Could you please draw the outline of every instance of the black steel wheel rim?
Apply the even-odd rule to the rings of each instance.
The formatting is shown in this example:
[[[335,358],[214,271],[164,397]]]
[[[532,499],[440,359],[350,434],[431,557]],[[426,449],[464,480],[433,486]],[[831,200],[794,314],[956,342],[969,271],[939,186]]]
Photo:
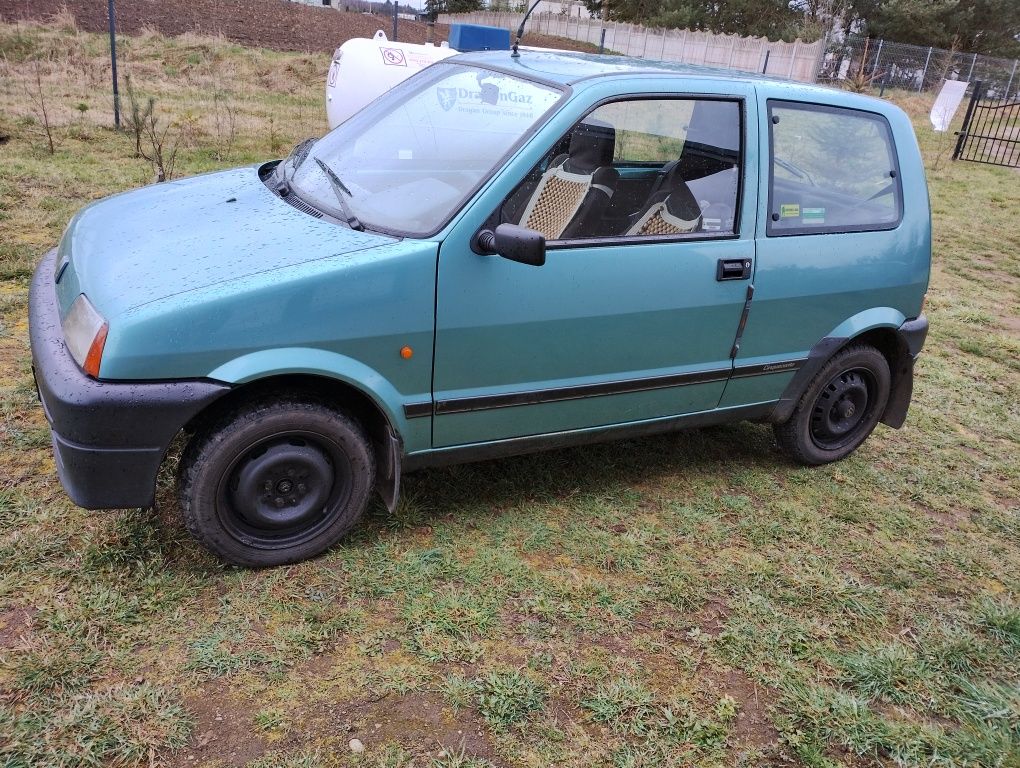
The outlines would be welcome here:
[[[353,469],[347,453],[334,440],[315,432],[296,430],[277,434],[256,441],[237,454],[221,478],[217,492],[217,512],[224,529],[234,538],[245,545],[263,549],[277,549],[298,546],[313,539],[332,524],[345,508],[351,496],[353,484]]]
[[[813,442],[819,447],[826,450],[838,450],[860,440],[870,421],[877,385],[873,373],[865,368],[854,368],[839,373],[828,382],[816,398],[811,414],[810,435]]]

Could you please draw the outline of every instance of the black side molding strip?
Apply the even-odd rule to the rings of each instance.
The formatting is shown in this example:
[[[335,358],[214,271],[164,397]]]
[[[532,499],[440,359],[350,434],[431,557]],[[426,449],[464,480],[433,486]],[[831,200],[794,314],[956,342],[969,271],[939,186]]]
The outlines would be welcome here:
[[[533,405],[594,397],[632,393],[722,381],[732,377],[747,377],[796,371],[806,360],[796,359],[764,364],[716,369],[669,375],[548,389],[436,401],[434,408],[427,402],[407,404],[404,408],[405,418],[470,412],[527,405]]]
[[[403,407],[405,418],[411,419],[423,417],[432,415],[433,409],[431,400],[426,402],[407,403]]]
[[[725,380],[730,376],[730,369],[716,369],[705,371],[609,382],[541,390],[457,399],[436,402],[435,413],[439,415],[545,403],[637,392]]]

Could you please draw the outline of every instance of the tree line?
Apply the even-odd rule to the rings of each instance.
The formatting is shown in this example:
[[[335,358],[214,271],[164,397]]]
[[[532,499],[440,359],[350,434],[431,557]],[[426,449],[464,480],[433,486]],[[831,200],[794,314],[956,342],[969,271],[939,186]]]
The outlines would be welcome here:
[[[851,33],[906,43],[1008,57],[1020,57],[1020,0],[582,0],[591,17],[602,17],[604,9],[610,20],[628,23],[792,40],[796,37],[812,42],[827,34],[839,36]],[[425,0],[426,13],[457,13],[486,9],[525,12],[525,3],[515,0]]]

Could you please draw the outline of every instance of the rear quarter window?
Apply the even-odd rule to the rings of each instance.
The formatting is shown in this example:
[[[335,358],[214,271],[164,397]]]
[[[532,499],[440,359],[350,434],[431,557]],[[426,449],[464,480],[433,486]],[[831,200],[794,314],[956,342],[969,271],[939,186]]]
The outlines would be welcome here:
[[[888,123],[882,115],[851,109],[789,102],[769,101],[770,150],[770,174],[768,236],[891,229],[898,225],[902,215],[902,195],[895,149]]]

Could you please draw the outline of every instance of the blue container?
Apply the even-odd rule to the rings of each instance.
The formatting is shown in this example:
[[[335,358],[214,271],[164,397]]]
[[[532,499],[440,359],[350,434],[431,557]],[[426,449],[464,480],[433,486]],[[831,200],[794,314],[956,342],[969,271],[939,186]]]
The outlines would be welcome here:
[[[451,24],[449,35],[449,46],[461,52],[485,50],[510,50],[510,34],[508,30],[490,26],[467,24]]]

